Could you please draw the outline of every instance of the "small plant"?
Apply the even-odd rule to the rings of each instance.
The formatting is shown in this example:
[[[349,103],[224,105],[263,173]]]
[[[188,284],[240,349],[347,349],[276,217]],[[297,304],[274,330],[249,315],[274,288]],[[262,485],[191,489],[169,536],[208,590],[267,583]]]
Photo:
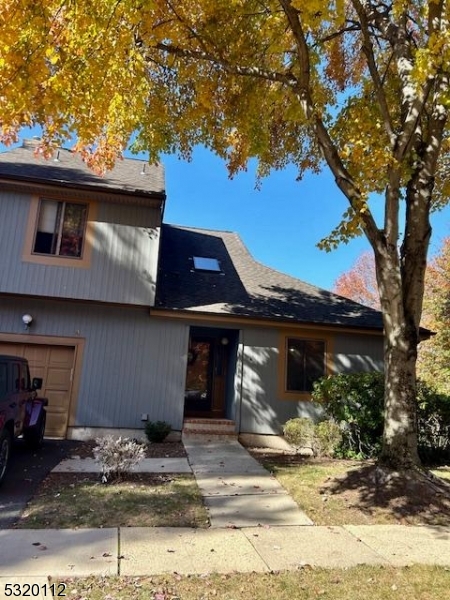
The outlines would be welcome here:
[[[97,445],[93,450],[95,460],[101,464],[102,470],[102,482],[106,483],[110,480],[119,480],[144,458],[145,452],[143,445],[135,441],[128,438],[106,436],[95,440]]]
[[[158,421],[154,422],[150,421],[145,424],[145,433],[149,442],[158,443],[163,442],[172,429],[171,425],[164,421]]]
[[[320,422],[315,426],[314,433],[315,434],[313,451],[315,456],[321,456],[332,457],[335,455],[336,451],[342,440],[343,434],[338,424],[331,420],[325,420]]]
[[[288,420],[283,427],[283,434],[287,442],[297,451],[304,449],[311,449],[313,452],[314,432],[314,423],[311,419],[304,417],[299,417]]]
[[[286,441],[298,451],[302,449],[310,449],[314,456],[333,456],[342,439],[342,433],[339,427],[334,421],[328,420],[322,421],[316,424],[309,418],[301,417],[288,420],[283,428],[283,433]]]

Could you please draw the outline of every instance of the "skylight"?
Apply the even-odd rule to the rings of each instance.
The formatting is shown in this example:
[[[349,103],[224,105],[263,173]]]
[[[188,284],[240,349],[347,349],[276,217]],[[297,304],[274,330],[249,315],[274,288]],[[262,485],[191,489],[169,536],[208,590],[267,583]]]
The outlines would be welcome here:
[[[221,272],[221,268],[219,262],[216,258],[211,258],[195,256],[193,257],[194,267],[197,270],[215,272]]]

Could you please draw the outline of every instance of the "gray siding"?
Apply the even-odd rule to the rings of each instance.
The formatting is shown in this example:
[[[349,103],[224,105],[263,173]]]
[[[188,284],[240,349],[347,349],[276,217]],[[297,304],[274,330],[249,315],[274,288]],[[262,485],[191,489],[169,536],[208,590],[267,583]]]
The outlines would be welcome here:
[[[24,241],[31,198],[25,194],[0,191],[0,288],[1,292],[61,298],[81,299],[150,306],[154,305],[155,289],[158,255],[160,215],[157,209],[131,205],[98,203],[91,263],[90,268],[77,268],[29,263],[22,260]]]
[[[284,423],[290,418],[301,416],[313,417],[320,415],[320,408],[311,402],[280,399],[278,393],[279,347],[280,332],[276,330],[246,329],[241,334],[238,357],[238,365],[235,382],[236,410],[236,418],[240,423],[240,431],[244,433],[279,434]],[[334,339],[332,361],[336,372],[347,372],[383,370],[383,340],[381,336],[349,334],[340,334]]]
[[[131,308],[127,309],[66,302],[0,298],[0,332],[5,333],[24,334],[21,315],[27,312],[33,315],[33,328],[28,341],[33,342],[33,335],[45,336],[78,337],[85,338],[80,389],[77,401],[76,421],[70,426],[90,427],[142,428],[141,415],[148,412],[150,420],[166,420],[177,430],[182,428],[187,345],[188,341],[188,327],[173,321],[166,322],[150,319],[147,309]]]
[[[347,333],[336,335],[334,342],[334,360],[336,371],[342,373],[359,372],[382,371],[384,367],[383,346],[383,336],[358,335]]]
[[[300,416],[309,416],[314,417],[317,413],[316,407],[310,402],[298,402],[290,400],[279,400],[277,387],[279,362],[279,351],[278,347],[280,333],[276,330],[261,330],[253,329],[243,331],[242,342],[239,352],[240,358],[243,362],[242,367],[242,378],[241,389],[242,393],[239,410],[240,418],[240,432],[245,433],[272,434],[279,434],[282,426],[289,418]]]

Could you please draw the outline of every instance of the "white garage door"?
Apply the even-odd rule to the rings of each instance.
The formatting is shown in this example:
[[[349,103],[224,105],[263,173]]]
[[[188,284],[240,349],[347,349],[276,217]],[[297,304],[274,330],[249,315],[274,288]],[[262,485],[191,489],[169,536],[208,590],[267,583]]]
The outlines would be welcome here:
[[[45,435],[49,437],[64,438],[67,430],[69,415],[75,353],[75,348],[71,346],[7,343],[0,343],[0,354],[6,354],[25,357],[29,361],[31,377],[41,377],[43,381],[43,388],[38,394],[48,399],[47,416],[47,422]]]

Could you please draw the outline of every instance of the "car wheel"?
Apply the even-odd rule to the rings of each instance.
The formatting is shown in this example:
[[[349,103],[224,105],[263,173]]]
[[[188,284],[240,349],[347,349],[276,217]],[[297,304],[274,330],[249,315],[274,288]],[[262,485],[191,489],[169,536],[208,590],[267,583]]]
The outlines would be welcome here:
[[[32,449],[37,449],[41,447],[43,443],[46,423],[46,413],[44,409],[40,416],[38,421],[34,427],[24,431],[23,434],[24,440],[27,446]]]
[[[4,429],[0,434],[0,484],[3,482],[8,466],[10,458],[11,452],[12,441],[11,436],[8,430]]]

